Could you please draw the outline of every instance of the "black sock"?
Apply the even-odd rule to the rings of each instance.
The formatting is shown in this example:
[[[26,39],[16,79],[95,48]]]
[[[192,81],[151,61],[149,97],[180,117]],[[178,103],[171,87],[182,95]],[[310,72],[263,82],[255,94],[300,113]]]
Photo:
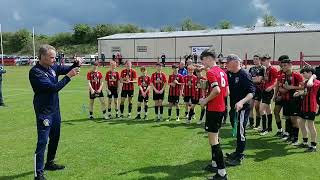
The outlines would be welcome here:
[[[293,127],[293,139],[294,141],[298,141],[299,128]]]
[[[159,107],[160,106],[156,106],[154,107],[155,109],[155,115],[158,115]]]
[[[106,114],[106,110],[101,111],[104,113],[102,114]]]
[[[249,117],[249,125],[252,126],[253,126],[254,122],[254,118],[253,117]]]
[[[261,116],[256,116],[256,123],[255,127],[259,127],[260,125],[261,120]]]
[[[215,153],[215,149],[213,145],[211,147],[211,151],[212,161],[216,161]]]
[[[272,114],[268,114],[267,117],[268,125],[268,129],[267,127],[268,131],[272,131]]]
[[[192,117],[194,114],[194,109],[190,109],[189,113],[188,120],[191,121]]]
[[[168,108],[168,116],[170,117],[172,113],[172,109],[170,108]]]
[[[89,113],[92,117],[93,113],[93,112],[89,112]]]
[[[162,116],[163,112],[163,106],[160,106],[160,113]]]
[[[124,111],[124,104],[120,104],[120,111],[122,115]]]
[[[111,112],[111,108],[108,108],[108,112]],[[116,109],[116,111],[117,111],[117,110]]]
[[[315,142],[311,142],[311,146],[314,147],[318,146],[317,145],[317,143]]]
[[[303,142],[306,143],[308,142],[308,138],[303,138]]]
[[[214,149],[216,162],[218,170],[219,169],[224,169],[225,167],[224,159],[223,154],[221,149],[220,144],[216,144],[218,145],[213,145],[212,148]]]
[[[291,120],[290,119],[286,119],[285,122],[285,132],[289,133],[290,135],[290,130],[291,132],[290,127]]]
[[[202,120],[205,113],[205,109],[201,109],[200,121],[201,120]]]
[[[148,111],[148,105],[145,105],[145,113],[149,112]]]
[[[277,127],[279,130],[283,128],[282,127],[281,121],[277,122],[276,121]]]
[[[186,117],[188,115],[188,111],[186,111],[185,114]]]
[[[129,103],[128,108],[128,112],[131,113],[132,109],[132,103]]]
[[[141,110],[141,106],[137,108],[137,114],[140,115]]]
[[[177,117],[179,117],[180,113],[180,108],[179,110],[177,107],[176,112]]]
[[[262,115],[262,129],[263,131],[267,130],[266,125],[267,127],[267,115]]]

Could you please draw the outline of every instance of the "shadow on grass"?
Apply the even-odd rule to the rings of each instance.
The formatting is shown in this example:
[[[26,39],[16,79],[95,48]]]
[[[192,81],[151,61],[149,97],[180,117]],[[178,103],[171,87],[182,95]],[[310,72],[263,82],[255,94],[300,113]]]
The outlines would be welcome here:
[[[153,166],[135,169],[130,171],[123,172],[118,174],[118,176],[123,176],[127,175],[131,173],[135,173],[137,172],[146,175],[143,177],[138,179],[152,180],[157,179],[183,179],[188,178],[205,176],[207,174],[201,168],[205,167],[207,165],[208,161],[203,161],[197,160],[185,164],[179,165],[169,165]],[[163,173],[167,175],[166,177],[161,177],[163,178],[156,177],[159,173]]]
[[[0,180],[14,180],[14,179],[26,177],[26,176],[34,174],[34,171],[28,171],[30,172],[26,172],[19,174],[8,176],[0,176]]]
[[[282,157],[290,155],[304,153],[303,150],[284,142],[280,139],[277,137],[268,136],[266,137],[253,137],[253,135],[249,135],[251,136],[247,136],[246,148],[244,154],[245,152],[245,158],[252,158],[255,162],[259,162],[263,161],[277,157]],[[233,139],[228,141],[226,145],[223,145],[223,150],[227,150],[226,151],[230,150],[234,151],[236,147],[236,138]],[[246,151],[251,151],[249,150],[254,150],[255,154],[247,154]],[[260,135],[255,135],[258,136]]]

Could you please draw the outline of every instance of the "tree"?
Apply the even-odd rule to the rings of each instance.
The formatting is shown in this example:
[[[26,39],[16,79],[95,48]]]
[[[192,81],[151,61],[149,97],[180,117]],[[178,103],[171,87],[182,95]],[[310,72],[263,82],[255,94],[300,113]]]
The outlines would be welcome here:
[[[230,21],[226,20],[222,20],[221,23],[220,21],[217,28],[220,29],[231,29],[232,27],[232,23]]]
[[[114,25],[110,24],[99,24],[94,28],[93,29],[93,33],[95,36],[95,38],[98,38],[106,36],[112,35],[117,33],[117,29]]]
[[[54,46],[55,46],[72,45],[74,41],[72,34],[73,33],[67,32],[61,32],[63,33],[58,33],[54,35],[50,38],[50,44]]]
[[[176,28],[172,26],[165,26],[159,29],[161,30],[159,31],[164,32],[171,32],[176,31]]]
[[[195,23],[189,18],[185,19],[182,23],[181,28],[182,31],[187,31],[198,30],[202,30],[206,29],[206,27],[200,24]]]
[[[277,26],[277,20],[274,16],[266,14],[267,15],[264,15],[263,20],[264,24],[263,22],[264,27],[273,27]]]
[[[86,24],[76,24],[73,29],[74,31],[74,35],[73,33],[74,39],[76,44],[82,44],[89,43],[92,39],[92,30],[90,26]]]
[[[18,52],[31,42],[31,32],[30,32],[26,29],[22,29],[14,33],[12,37],[10,38],[9,43],[12,49],[13,47],[14,51],[14,52]]]
[[[120,25],[118,26],[119,32],[117,33],[136,33],[145,32],[145,30],[141,29],[137,26],[132,24],[123,24],[125,25]]]

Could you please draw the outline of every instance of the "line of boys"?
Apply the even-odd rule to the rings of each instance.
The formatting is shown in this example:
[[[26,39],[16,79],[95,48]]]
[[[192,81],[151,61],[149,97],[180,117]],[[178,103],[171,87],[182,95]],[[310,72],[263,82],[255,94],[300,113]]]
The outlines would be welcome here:
[[[256,93],[251,105],[251,112],[249,120],[250,124],[249,127],[260,131],[260,135],[264,136],[265,135],[272,131],[272,122],[271,99],[275,102],[274,112],[276,123],[278,129],[276,135],[295,146],[306,148],[306,152],[315,152],[317,143],[316,139],[317,133],[314,123],[315,117],[317,110],[317,95],[320,85],[318,80],[316,80],[315,71],[312,67],[308,66],[301,69],[300,73],[292,70],[292,62],[287,55],[280,56],[278,60],[279,61],[280,71],[271,65],[271,57],[265,54],[262,58],[255,54],[254,59],[254,66],[250,68],[249,73],[251,74],[256,87]],[[283,131],[280,115],[281,108],[283,111],[283,115],[285,119],[285,127]],[[298,140],[299,129],[301,130],[303,142],[299,143]],[[309,146],[308,143],[308,136],[307,132],[310,132],[311,141]],[[256,116],[255,127],[253,113],[254,109]],[[262,127],[260,127],[260,122],[262,118]]]
[[[206,96],[207,92],[206,78],[201,75],[201,70],[191,65],[188,66],[188,75],[184,76],[178,74],[178,66],[174,64],[172,67],[172,73],[167,79],[167,75],[162,70],[162,63],[156,63],[156,72],[150,76],[148,75],[145,67],[140,67],[141,76],[137,77],[137,72],[132,68],[132,64],[129,59],[125,64],[126,68],[119,73],[116,70],[116,63],[112,61],[110,64],[110,69],[106,74],[105,78],[106,84],[105,88],[108,95],[108,101],[107,110],[104,102],[103,87],[103,80],[102,73],[98,69],[98,62],[94,63],[93,69],[87,73],[87,77],[89,89],[89,97],[90,101],[89,106],[89,118],[94,120],[93,113],[93,106],[95,97],[100,99],[103,114],[105,119],[111,119],[111,112],[112,102],[113,100],[116,113],[116,118],[123,118],[124,110],[124,103],[127,98],[128,100],[128,118],[131,118],[132,104],[132,99],[134,95],[134,83],[138,83],[139,91],[137,109],[137,117],[134,119],[142,119],[143,110],[145,115],[144,115],[143,119],[147,120],[148,106],[150,91],[153,91],[153,99],[155,103],[154,110],[155,108],[156,120],[158,122],[163,120],[163,102],[167,83],[169,86],[168,100],[169,104],[167,121],[172,120],[172,108],[176,107],[176,121],[180,121],[179,99],[183,95],[186,106],[186,110],[185,114],[187,118],[187,123],[190,123],[195,114],[194,109],[197,104],[199,104],[199,99]],[[201,115],[198,124],[203,123],[203,117],[205,113],[205,107],[201,107]],[[117,102],[119,94],[121,94],[120,112],[119,114]]]

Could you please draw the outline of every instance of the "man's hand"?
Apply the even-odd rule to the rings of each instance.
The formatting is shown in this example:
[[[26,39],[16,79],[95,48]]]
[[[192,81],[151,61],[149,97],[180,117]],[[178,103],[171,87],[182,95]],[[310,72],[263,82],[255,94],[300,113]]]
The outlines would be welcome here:
[[[77,67],[75,68],[74,68],[70,71],[68,72],[66,76],[69,76],[67,77],[72,78],[74,76],[78,75],[80,71],[81,70]]]
[[[84,60],[80,57],[76,57],[76,58],[73,64],[74,67],[80,67],[83,61]]]
[[[236,103],[235,108],[238,113],[243,107],[243,102],[242,101],[238,101],[240,102]]]

